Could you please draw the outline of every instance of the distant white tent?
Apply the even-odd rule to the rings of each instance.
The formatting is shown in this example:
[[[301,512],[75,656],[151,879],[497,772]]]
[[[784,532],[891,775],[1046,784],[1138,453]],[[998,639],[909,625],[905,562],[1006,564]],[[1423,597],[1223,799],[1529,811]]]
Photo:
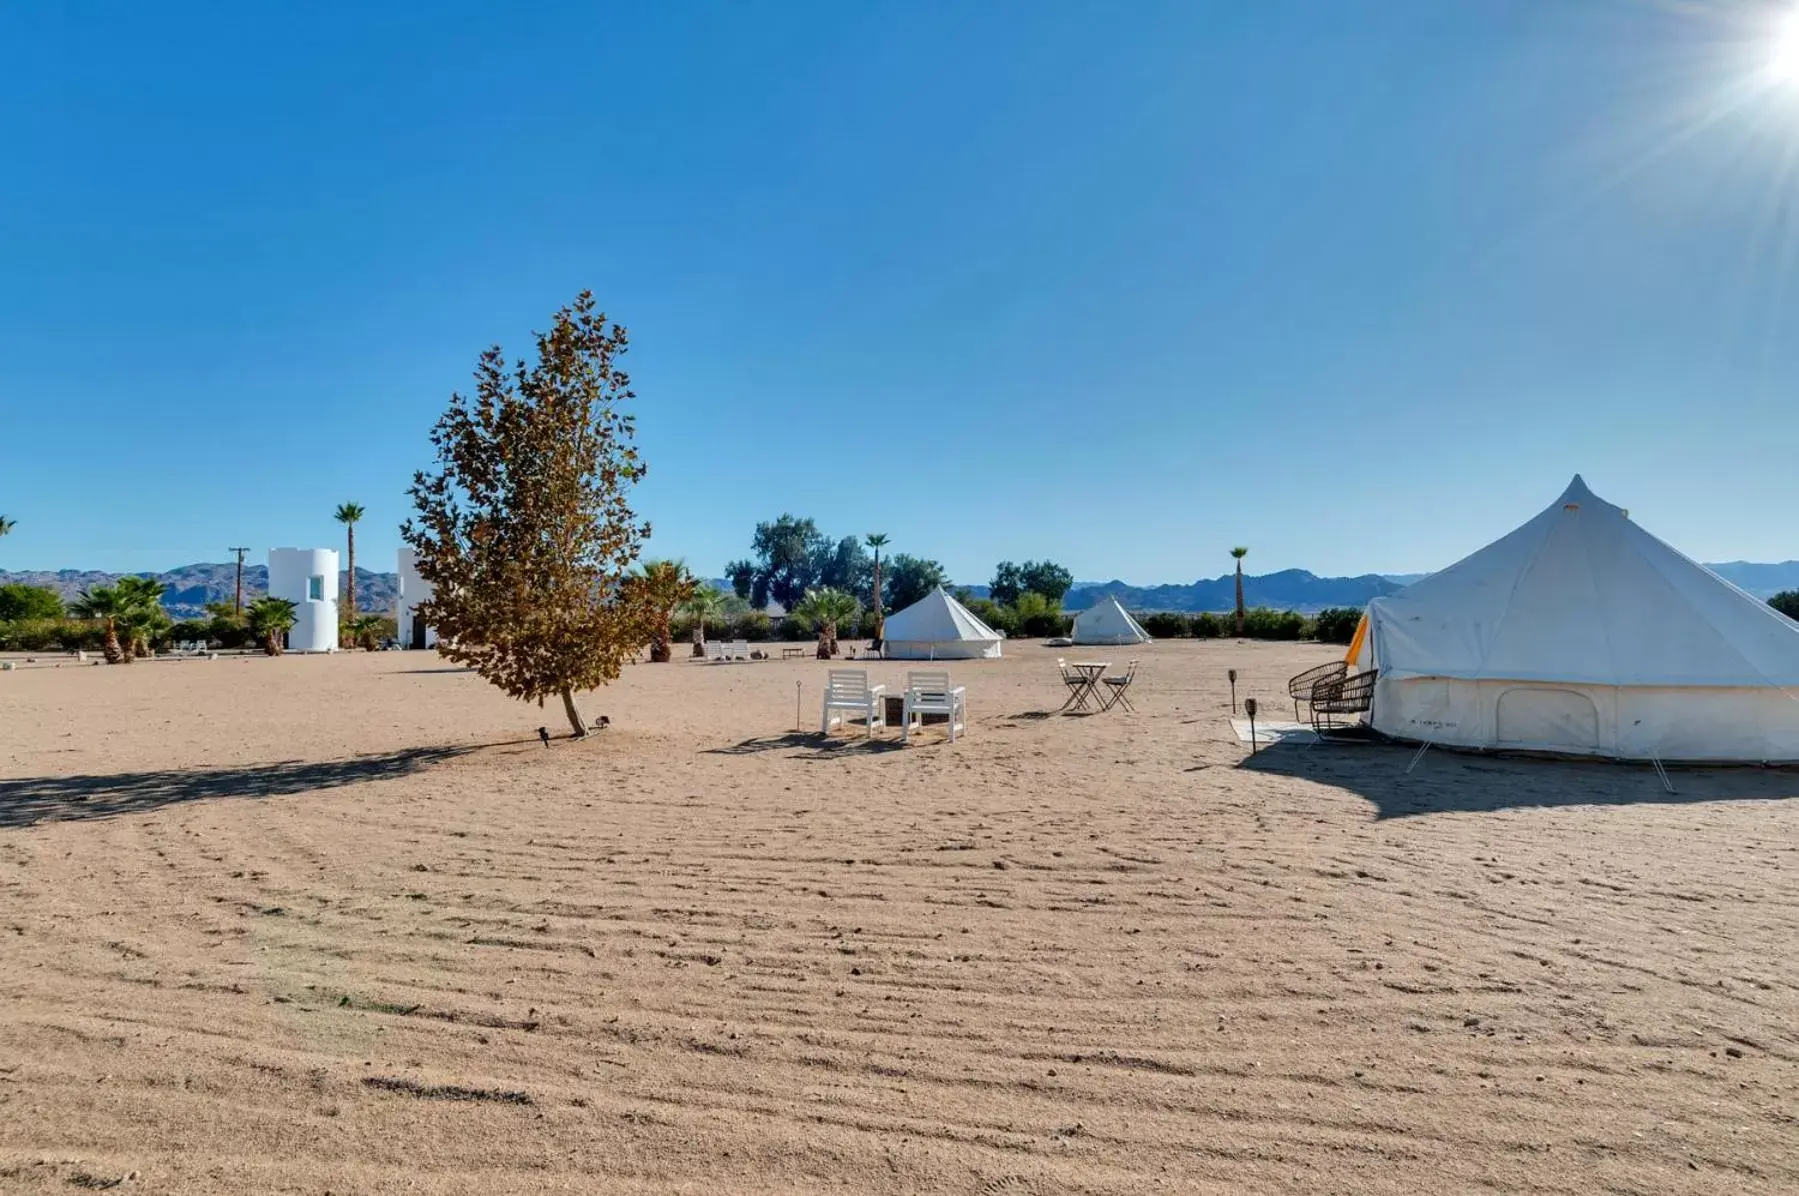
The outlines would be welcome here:
[[[1107,596],[1094,606],[1075,616],[1072,639],[1076,645],[1130,645],[1150,642],[1151,638],[1114,596]]]
[[[1354,669],[1380,668],[1371,717],[1375,729],[1398,737],[1455,746],[1534,750],[1635,759],[1785,762],[1799,760],[1799,625],[1630,522],[1626,511],[1595,497],[1577,475],[1561,498],[1523,526],[1439,573],[1371,602],[1348,656]]]
[[[939,588],[928,596],[887,618],[884,624],[883,655],[889,659],[940,660],[997,658],[1001,655],[1001,635],[989,627],[947,592]]]

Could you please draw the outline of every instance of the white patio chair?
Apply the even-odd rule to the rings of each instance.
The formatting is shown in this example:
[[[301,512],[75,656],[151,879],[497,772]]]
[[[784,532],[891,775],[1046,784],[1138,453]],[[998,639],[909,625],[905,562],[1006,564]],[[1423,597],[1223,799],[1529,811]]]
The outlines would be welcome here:
[[[948,740],[953,743],[959,730],[965,729],[966,717],[965,687],[952,687],[948,671],[939,670],[914,670],[908,672],[902,711],[903,715],[902,740],[908,742],[915,715],[921,723],[925,714],[940,714],[948,716]]]
[[[704,655],[703,659],[707,663],[719,663],[725,661],[727,645],[721,641],[707,641],[703,642]]]
[[[750,647],[747,640],[739,639],[730,642],[729,654],[732,658],[747,661],[751,659]]]
[[[868,736],[872,738],[876,727],[885,728],[885,685],[870,686],[866,670],[831,669],[829,673],[824,694],[821,734],[828,735],[834,727],[845,724],[849,715],[859,716],[865,720]]]

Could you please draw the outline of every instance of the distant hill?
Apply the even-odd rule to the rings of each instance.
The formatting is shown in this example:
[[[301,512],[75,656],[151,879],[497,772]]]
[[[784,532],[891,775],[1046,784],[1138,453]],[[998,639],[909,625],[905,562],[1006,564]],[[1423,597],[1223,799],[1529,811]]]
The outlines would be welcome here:
[[[1264,606],[1310,613],[1332,606],[1358,607],[1377,596],[1395,591],[1401,587],[1380,576],[1371,574],[1354,577],[1322,578],[1304,570],[1295,569],[1244,578],[1244,599],[1247,606]],[[1066,609],[1077,611],[1086,609],[1106,597],[1115,597],[1126,606],[1138,610],[1196,612],[1233,610],[1235,605],[1235,581],[1233,573],[1210,579],[1202,579],[1186,585],[1167,584],[1138,587],[1117,580],[1072,588],[1065,600]]]
[[[162,606],[176,619],[203,617],[205,603],[216,601],[233,601],[236,563],[197,563],[158,574],[135,574],[156,577],[166,588]],[[0,584],[22,583],[50,588],[71,601],[91,586],[115,583],[122,574],[79,570],[54,571],[0,572]],[[394,610],[399,590],[398,574],[377,572],[357,568],[357,599],[360,612],[388,614]],[[267,566],[246,564],[244,571],[244,601],[267,593]],[[343,573],[338,576],[341,594]]]
[[[1765,599],[1784,591],[1799,590],[1799,560],[1771,564],[1736,561],[1708,565],[1708,567],[1729,581],[1752,594]]]
[[[1311,613],[1330,606],[1360,607],[1373,597],[1393,592],[1428,575],[1423,573],[1323,578],[1304,570],[1294,569],[1244,578],[1246,604]],[[1131,585],[1119,580],[1077,582],[1064,599],[1068,611],[1083,611],[1107,596],[1115,596],[1129,608],[1146,611],[1219,612],[1234,609],[1234,576],[1227,574],[1186,584]],[[201,617],[207,602],[233,599],[234,563],[197,563],[154,575],[168,587],[163,604],[173,618]],[[1799,561],[1760,563],[1738,561],[1707,566],[1753,595],[1765,599],[1784,590],[1799,590]],[[48,587],[71,601],[89,586],[114,583],[121,574],[97,571],[65,570],[55,571],[0,572],[0,584],[21,583]],[[398,575],[357,569],[358,608],[365,612],[392,614],[398,597]],[[246,564],[244,575],[245,600],[267,592],[267,566]],[[964,587],[977,596],[987,596],[985,584]],[[729,593],[729,580],[715,579],[714,584]]]

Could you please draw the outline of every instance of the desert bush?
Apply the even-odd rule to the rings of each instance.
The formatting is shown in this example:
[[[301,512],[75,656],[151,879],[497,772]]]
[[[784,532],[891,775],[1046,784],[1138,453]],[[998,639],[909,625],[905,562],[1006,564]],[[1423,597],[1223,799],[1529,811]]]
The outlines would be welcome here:
[[[1330,643],[1349,644],[1361,617],[1361,611],[1355,608],[1333,607],[1320,611],[1313,621],[1314,637],[1320,641]]]
[[[1208,612],[1203,612],[1192,617],[1189,621],[1189,634],[1196,638],[1208,639],[1221,638],[1230,633],[1232,626],[1229,616],[1221,616]]]
[[[210,643],[213,620],[184,620],[171,623],[153,638],[153,646],[158,650],[165,650],[175,643],[199,641]]]
[[[1016,621],[1018,634],[1030,638],[1047,638],[1067,635],[1072,627],[1072,618],[1061,609],[1059,600],[1054,600],[1034,591],[1027,591],[1020,595],[1012,609]]]
[[[65,617],[64,603],[56,592],[47,588],[18,583],[0,585],[0,623],[9,623],[24,620],[58,620]]]
[[[1188,637],[1191,633],[1191,620],[1182,614],[1171,612],[1155,612],[1142,615],[1138,620],[1140,625],[1146,633],[1156,639],[1179,638]]]
[[[98,621],[63,618],[23,619],[0,624],[0,651],[46,652],[87,650],[100,652],[105,642],[104,624]]]
[[[1264,607],[1256,607],[1245,612],[1244,630],[1246,638],[1266,640],[1299,640],[1307,630],[1307,622],[1304,617],[1293,611],[1278,611]]]
[[[1010,607],[1005,606],[989,598],[970,597],[964,604],[973,613],[991,628],[1008,636],[1016,635],[1019,630],[1019,622],[1016,612]]]
[[[1791,590],[1778,593],[1768,599],[1769,605],[1789,618],[1799,620],[1799,590]]]

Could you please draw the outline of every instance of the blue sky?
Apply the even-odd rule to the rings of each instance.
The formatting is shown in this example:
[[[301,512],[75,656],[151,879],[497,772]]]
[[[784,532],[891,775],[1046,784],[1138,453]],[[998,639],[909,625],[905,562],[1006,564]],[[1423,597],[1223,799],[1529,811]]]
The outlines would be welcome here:
[[[428,429],[489,342],[514,352],[583,286],[630,329],[655,550],[712,573],[745,551],[753,522],[791,509],[836,534],[887,531],[895,549],[940,558],[959,582],[984,581],[996,559],[1051,556],[1084,578],[1176,581],[1226,572],[1229,545],[1251,545],[1250,570],[1393,571],[1439,568],[1547,505],[1575,472],[1658,534],[1704,560],[1799,558],[1791,482],[1799,452],[1799,83],[1776,85],[1767,70],[1783,3],[1646,0],[959,4],[856,4],[14,5],[0,19],[0,509],[19,525],[0,545],[0,568],[157,568],[226,557],[225,546],[337,543],[336,503],[364,502],[360,563],[391,569],[410,473],[428,460]]]

